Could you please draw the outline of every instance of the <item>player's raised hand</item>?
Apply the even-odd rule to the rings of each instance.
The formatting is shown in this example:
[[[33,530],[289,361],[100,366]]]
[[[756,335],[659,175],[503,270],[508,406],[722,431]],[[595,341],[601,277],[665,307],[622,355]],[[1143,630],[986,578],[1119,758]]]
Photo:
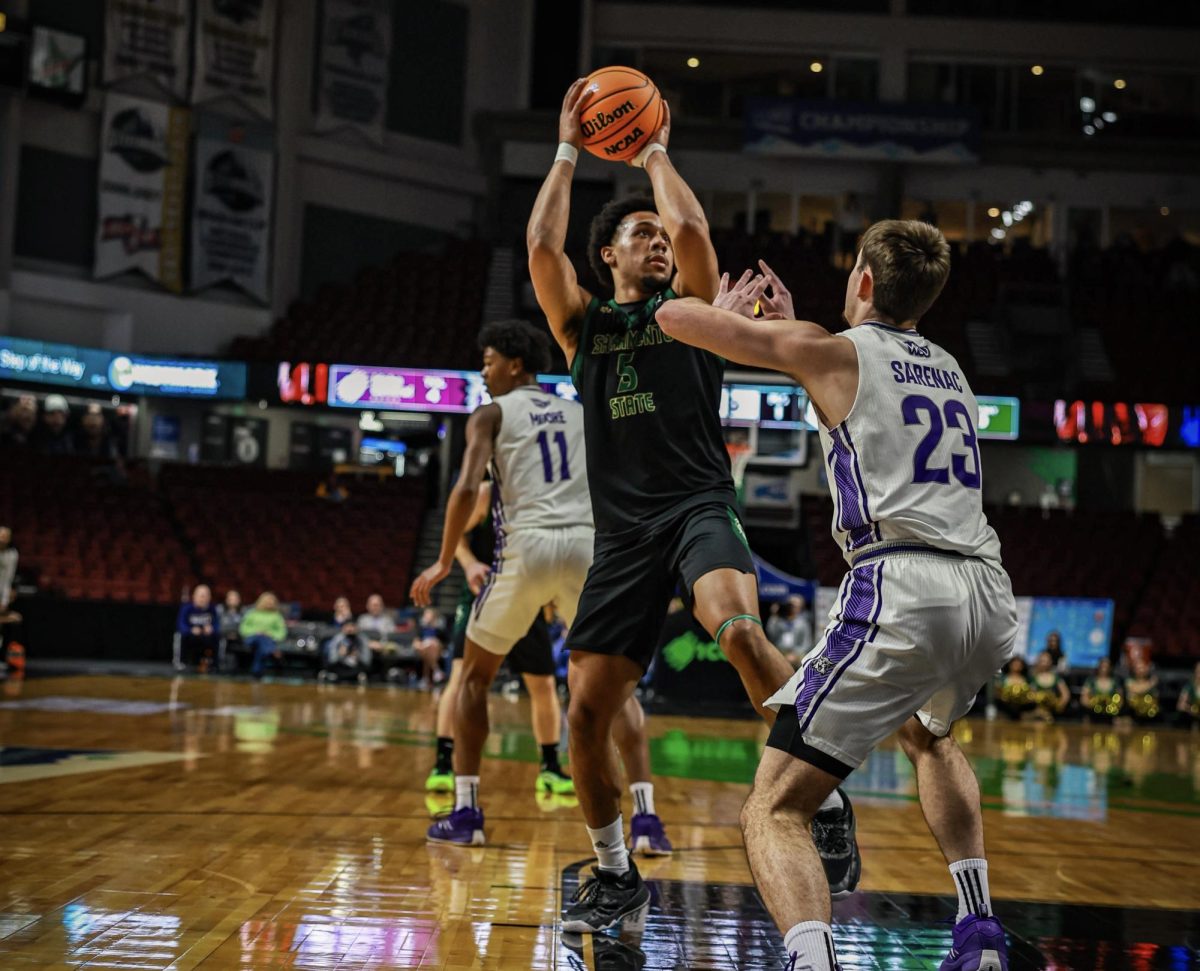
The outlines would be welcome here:
[[[796,319],[791,295],[778,276],[761,258],[758,262],[762,276],[766,280],[772,294],[768,296],[765,289],[759,298],[759,304],[762,319],[772,320],[781,319]]]
[[[433,588],[449,574],[450,567],[439,562],[435,563],[422,572],[413,582],[410,589],[410,597],[417,606],[424,607],[430,606],[432,602],[431,597]]]
[[[580,118],[583,100],[586,93],[586,78],[578,78],[568,89],[564,97],[559,122],[559,143],[565,142],[579,149],[582,143],[582,135],[580,125]]]
[[[480,560],[466,569],[466,580],[469,588],[473,594],[478,595],[481,591],[492,571],[490,566]]]
[[[736,282],[731,285],[729,274],[725,272],[721,278],[717,294],[713,301],[713,306],[730,311],[751,319],[755,317],[755,307],[767,285],[766,279],[761,275],[756,275],[748,268]]]
[[[663,99],[663,120],[659,128],[647,141],[647,145],[656,142],[662,144],[664,148],[668,148],[670,134],[671,120],[669,105],[665,99]]]

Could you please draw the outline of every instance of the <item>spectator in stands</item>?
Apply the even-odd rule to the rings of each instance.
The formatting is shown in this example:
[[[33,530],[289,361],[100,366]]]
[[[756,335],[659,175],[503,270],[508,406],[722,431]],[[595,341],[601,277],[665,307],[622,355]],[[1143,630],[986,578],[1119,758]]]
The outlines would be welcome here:
[[[252,675],[257,679],[261,679],[267,659],[273,658],[277,666],[282,667],[282,656],[280,645],[287,635],[287,628],[276,597],[272,592],[263,592],[251,610],[246,613],[239,627],[239,632],[246,646],[253,652]]]
[[[1070,693],[1065,681],[1055,668],[1050,653],[1044,650],[1038,655],[1030,681],[1031,687],[1031,696],[1035,704],[1035,716],[1048,721],[1053,721],[1056,716],[1063,713],[1070,702]]]
[[[246,611],[239,593],[236,589],[229,589],[226,594],[223,603],[217,606],[218,630],[219,636],[225,643],[226,649],[240,645],[241,639],[239,628]]]
[[[333,623],[340,627],[348,621],[353,621],[354,619],[349,599],[343,596],[335,599],[333,610]]]
[[[1132,661],[1132,671],[1125,683],[1129,711],[1136,722],[1145,723],[1156,721],[1161,711],[1160,704],[1158,678],[1149,661],[1141,655]]]
[[[21,450],[31,448],[37,417],[36,397],[29,394],[23,394],[13,400],[6,411],[3,423],[0,427],[0,448],[7,450]]]
[[[1194,669],[1192,679],[1184,685],[1177,703],[1177,719],[1180,727],[1200,727],[1200,663],[1197,663]]]
[[[372,660],[372,655],[366,639],[358,630],[355,622],[351,619],[343,623],[339,632],[329,641],[326,651],[324,669],[321,674],[322,679],[337,680],[342,677],[355,678],[361,683],[366,683]]]
[[[340,480],[336,472],[331,471],[326,479],[319,483],[316,490],[316,497],[337,503],[345,501],[349,496],[348,490]]]
[[[33,437],[35,450],[44,455],[68,455],[74,453],[74,443],[67,430],[69,415],[69,406],[65,398],[57,393],[46,396],[43,404],[41,421]]]
[[[388,652],[392,649],[390,639],[396,631],[395,621],[390,612],[386,611],[381,594],[371,594],[367,601],[367,612],[359,616],[357,623],[358,630],[367,638],[368,646],[372,652]]]
[[[114,462],[119,459],[119,452],[115,440],[109,431],[108,426],[103,410],[100,405],[93,403],[88,405],[81,419],[74,446],[75,453],[93,458]]]
[[[8,526],[0,526],[0,614],[7,614],[13,598],[13,588],[16,575],[18,560],[18,551],[12,545],[12,532]]]
[[[440,664],[446,641],[446,619],[436,608],[428,607],[421,612],[416,639],[412,643],[422,660],[423,666],[421,685],[423,689],[442,682],[445,677]]]
[[[1018,720],[1033,709],[1032,688],[1029,678],[1027,663],[1023,657],[1014,657],[1002,672],[996,686],[996,706],[1013,720]]]
[[[782,604],[772,604],[771,613],[766,625],[767,637],[789,660],[797,668],[804,657],[813,646],[813,626],[811,617],[807,609],[807,601],[801,596],[791,596]]]
[[[1053,669],[1062,674],[1068,670],[1068,663],[1067,658],[1063,651],[1061,635],[1058,631],[1051,631],[1047,636],[1044,649],[1050,656]]]
[[[1085,681],[1081,693],[1081,705],[1086,719],[1110,722],[1123,711],[1124,703],[1124,688],[1119,678],[1114,675],[1112,661],[1107,657],[1101,659],[1094,673]]]
[[[181,656],[201,673],[207,673],[216,658],[219,640],[219,622],[216,612],[213,608],[211,590],[207,585],[199,584],[193,589],[190,600],[181,605],[177,618],[177,629],[181,637]]]

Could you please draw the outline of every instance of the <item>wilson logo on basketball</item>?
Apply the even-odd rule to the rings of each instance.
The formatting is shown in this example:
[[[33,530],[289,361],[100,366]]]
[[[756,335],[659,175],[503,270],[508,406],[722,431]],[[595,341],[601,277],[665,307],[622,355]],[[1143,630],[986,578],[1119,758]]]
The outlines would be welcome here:
[[[580,127],[584,138],[590,138],[594,135],[604,130],[622,117],[635,111],[635,106],[632,100],[627,100],[610,112],[598,111],[593,117],[581,120]]]
[[[617,155],[624,152],[637,143],[645,134],[640,127],[635,127],[632,132],[628,133],[612,144],[604,146],[605,155]]]

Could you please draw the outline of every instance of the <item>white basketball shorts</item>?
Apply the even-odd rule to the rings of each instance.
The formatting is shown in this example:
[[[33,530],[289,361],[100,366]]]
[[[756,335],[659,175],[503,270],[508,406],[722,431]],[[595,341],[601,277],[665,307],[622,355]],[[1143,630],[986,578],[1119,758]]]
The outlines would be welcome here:
[[[1014,654],[1019,623],[1009,577],[997,563],[933,551],[884,551],[859,561],[843,579],[824,634],[788,682],[765,703],[775,711],[794,705],[796,720],[782,714],[767,744],[787,751],[843,778],[862,763],[873,748],[916,714],[933,735],[945,736],[954,721],[968,713],[978,691]]]
[[[489,652],[504,655],[522,638],[543,606],[553,604],[559,615],[569,626],[574,620],[581,591],[593,557],[594,530],[586,525],[557,528],[526,528],[513,531],[502,539],[499,553],[487,582],[474,602],[466,633],[467,638]]]

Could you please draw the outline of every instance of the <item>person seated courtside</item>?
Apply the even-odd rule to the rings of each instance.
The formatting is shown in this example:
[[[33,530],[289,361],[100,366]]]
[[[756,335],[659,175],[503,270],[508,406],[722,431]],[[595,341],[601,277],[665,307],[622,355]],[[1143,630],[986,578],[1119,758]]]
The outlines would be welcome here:
[[[252,652],[252,674],[257,680],[263,676],[265,665],[270,658],[278,668],[282,668],[282,654],[280,646],[287,636],[287,628],[276,597],[272,592],[263,592],[251,610],[247,612],[241,623],[239,631],[245,644]]]

